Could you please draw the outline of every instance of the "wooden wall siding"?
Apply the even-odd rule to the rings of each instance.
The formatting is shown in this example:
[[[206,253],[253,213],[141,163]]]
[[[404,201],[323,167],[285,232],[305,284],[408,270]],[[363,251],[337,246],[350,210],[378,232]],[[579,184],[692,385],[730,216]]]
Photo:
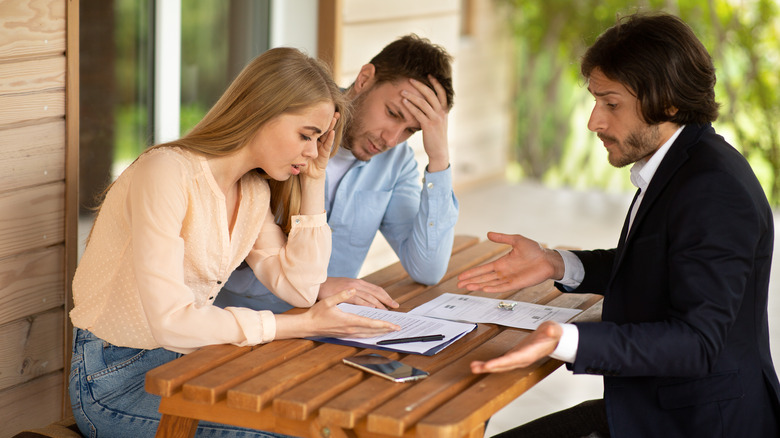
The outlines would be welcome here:
[[[34,315],[49,310],[60,307],[64,304],[64,296],[65,284],[61,269],[64,265],[64,252],[61,244],[48,248],[16,256],[0,259],[0,284],[4,284],[0,298],[0,331],[5,324],[18,319],[19,315]],[[4,374],[0,374],[1,380]]]
[[[31,94],[54,90],[64,92],[65,84],[65,57],[61,54],[52,58],[36,59],[28,61],[21,61],[5,64],[0,72],[0,94],[7,95]]]
[[[54,310],[0,326],[0,337],[23,340],[21,344],[11,346],[3,344],[0,350],[0,386],[8,388],[23,383],[50,372],[56,372],[62,368],[63,320],[64,316],[63,312]]]
[[[0,0],[0,426],[0,438],[12,436],[22,429],[42,426],[62,418],[64,410],[67,311],[65,305],[67,293],[65,230],[66,206],[66,81],[69,61],[66,57],[68,4],[73,4],[73,0]]]
[[[65,96],[61,89],[50,92],[43,92],[32,94],[20,94],[0,95],[0,107],[2,110],[0,113],[0,125],[6,126],[16,124],[22,125],[28,121],[38,122],[44,118],[48,118],[61,121],[65,114]]]
[[[0,5],[0,59],[6,60],[64,54],[66,47],[65,18],[66,2],[62,0],[1,0]]]
[[[368,0],[343,0],[342,21],[341,56],[338,67],[339,75],[337,79],[342,86],[348,86],[352,82],[360,67],[366,63],[387,44],[401,36],[410,33],[416,33],[445,48],[454,55],[457,51],[459,42],[460,0],[433,0],[421,2],[416,0],[383,1],[379,2]]]
[[[9,192],[0,196],[0,259],[25,252],[50,246],[64,244],[65,185],[63,181]]]
[[[5,127],[35,123],[39,123],[41,119],[61,120],[65,113],[65,56],[61,54],[51,58],[39,59],[0,64],[0,121],[0,127]]]
[[[0,174],[4,176],[0,182],[0,196],[7,191],[64,180],[65,150],[65,123],[61,115],[58,120],[48,123],[20,127],[3,130],[0,139]],[[59,99],[64,100],[63,93],[58,93]]]
[[[64,389],[64,384],[61,373],[54,372],[42,376],[27,383],[9,388],[0,395],[0,419],[2,426],[0,430],[0,437],[6,438],[11,437],[17,432],[28,428],[41,427],[59,420],[61,416],[61,399],[51,397],[51,393],[62,393]]]

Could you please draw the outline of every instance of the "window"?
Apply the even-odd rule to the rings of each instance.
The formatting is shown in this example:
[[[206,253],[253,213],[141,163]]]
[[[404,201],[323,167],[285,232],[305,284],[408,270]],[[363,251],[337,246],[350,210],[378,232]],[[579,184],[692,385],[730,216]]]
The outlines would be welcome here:
[[[270,0],[82,0],[80,4],[80,195],[80,233],[83,237],[91,228],[92,214],[105,187],[149,145],[179,137],[197,123],[247,62],[269,48]]]

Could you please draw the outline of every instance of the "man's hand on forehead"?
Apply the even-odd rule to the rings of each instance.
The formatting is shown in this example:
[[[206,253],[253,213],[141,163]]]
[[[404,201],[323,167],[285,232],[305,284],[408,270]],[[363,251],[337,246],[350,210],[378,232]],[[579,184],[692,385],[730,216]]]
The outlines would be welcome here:
[[[433,77],[429,76],[433,89],[421,82],[413,79],[409,79],[410,84],[421,94],[419,96],[406,90],[401,91],[404,106],[420,124],[423,134],[423,144],[425,151],[429,158],[428,171],[434,172],[446,169],[449,165],[449,157],[447,133],[448,109],[446,102],[446,92],[439,82]]]

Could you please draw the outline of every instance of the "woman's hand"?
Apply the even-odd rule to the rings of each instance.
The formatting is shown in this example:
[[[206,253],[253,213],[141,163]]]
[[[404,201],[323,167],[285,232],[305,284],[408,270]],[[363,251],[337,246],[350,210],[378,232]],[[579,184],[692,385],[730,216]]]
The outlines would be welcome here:
[[[368,318],[344,312],[337,308],[337,304],[350,300],[356,294],[355,289],[343,291],[318,302],[303,314],[283,314],[275,315],[277,326],[275,339],[299,338],[313,336],[340,337],[356,337],[360,338],[377,336],[391,332],[401,330],[398,325],[385,321]]]
[[[318,296],[319,301],[348,289],[355,289],[356,293],[346,302],[359,305],[381,309],[392,308],[398,308],[399,304],[393,300],[391,296],[382,288],[378,286],[362,280],[345,277],[328,277],[326,281],[321,284]]]
[[[338,119],[340,118],[340,113],[335,112],[333,118],[327,131],[320,136],[317,141],[317,148],[318,154],[316,158],[310,160],[303,175],[309,178],[316,179],[325,178],[325,172],[333,146],[335,136],[335,132],[334,128]]]

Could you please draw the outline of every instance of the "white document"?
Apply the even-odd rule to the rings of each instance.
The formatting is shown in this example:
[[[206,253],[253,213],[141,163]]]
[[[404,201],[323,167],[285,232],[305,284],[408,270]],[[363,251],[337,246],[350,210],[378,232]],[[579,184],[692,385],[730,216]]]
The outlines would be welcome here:
[[[344,303],[337,304],[342,311],[374,319],[380,319],[401,326],[401,330],[383,335],[369,338],[338,338],[339,341],[353,345],[359,344],[364,347],[375,347],[405,352],[432,355],[476,328],[475,324],[443,320],[424,316]],[[412,342],[384,345],[376,345],[380,341],[401,338],[409,338],[432,335],[443,335],[443,339],[434,341],[420,342]]]
[[[461,321],[477,323],[492,323],[511,327],[534,330],[544,321],[550,320],[562,323],[566,322],[581,312],[582,310],[549,306],[509,300],[502,300],[483,297],[446,293],[413,309],[408,313],[455,321]]]

